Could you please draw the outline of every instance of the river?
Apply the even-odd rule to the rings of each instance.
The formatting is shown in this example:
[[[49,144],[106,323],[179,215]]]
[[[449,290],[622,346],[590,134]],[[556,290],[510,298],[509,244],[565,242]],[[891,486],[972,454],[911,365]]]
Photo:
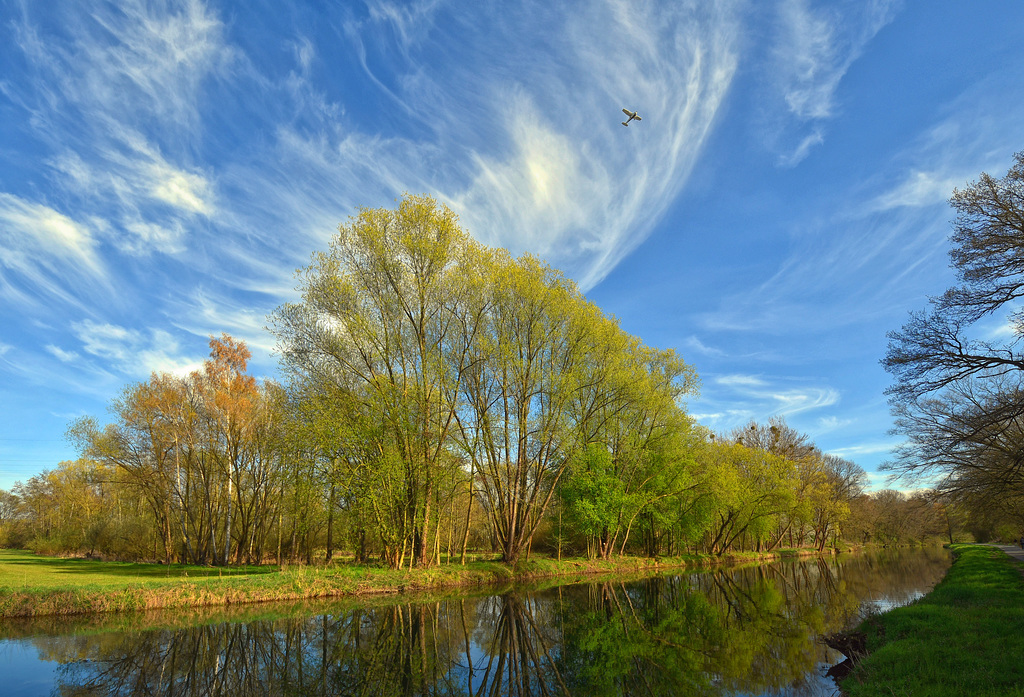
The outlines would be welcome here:
[[[952,559],[944,549],[885,551],[634,578],[585,579],[570,584],[522,587],[498,596],[484,592],[345,600],[332,603],[252,606],[191,611],[0,622],[0,694],[10,697],[49,695],[175,695],[183,696],[360,695],[383,697],[394,695],[727,695],[832,696],[837,686],[825,672],[844,657],[821,642],[820,637],[850,628],[867,615],[915,600],[943,577]]]

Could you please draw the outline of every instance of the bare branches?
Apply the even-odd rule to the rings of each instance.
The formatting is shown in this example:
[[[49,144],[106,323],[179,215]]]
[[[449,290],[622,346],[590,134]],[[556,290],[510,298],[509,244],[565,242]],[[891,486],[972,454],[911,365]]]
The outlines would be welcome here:
[[[1017,495],[1024,490],[1024,354],[1018,348],[1024,329],[1022,312],[1014,306],[1024,294],[1024,152],[1020,152],[1005,177],[997,179],[983,173],[977,182],[953,193],[950,203],[956,210],[950,258],[961,284],[930,300],[929,309],[913,313],[900,331],[890,333],[888,353],[881,363],[896,379],[887,392],[896,419],[894,432],[908,437],[885,468],[904,479],[926,482],[948,496]],[[1008,310],[1009,336],[1002,342],[978,338],[977,321],[1002,309]]]
[[[1015,163],[1003,179],[995,179],[985,174],[965,189],[955,191],[949,203],[958,211],[952,236],[951,262],[962,284],[931,300],[929,310],[912,312],[909,320],[900,331],[890,333],[888,353],[881,363],[897,380],[888,392],[895,402],[911,403],[922,396],[969,378],[990,378],[1009,374],[1024,368],[1024,355],[1013,348],[1021,335],[1021,314],[1011,304],[1024,295],[1024,151],[1015,155]],[[1014,337],[1004,345],[971,338],[970,329],[980,318],[1007,307],[1012,311],[1009,317]]]

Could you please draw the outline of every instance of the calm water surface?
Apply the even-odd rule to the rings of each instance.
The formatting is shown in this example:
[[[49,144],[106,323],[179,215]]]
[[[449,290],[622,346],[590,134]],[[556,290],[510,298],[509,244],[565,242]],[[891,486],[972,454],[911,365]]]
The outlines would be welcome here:
[[[15,697],[42,695],[369,695],[376,697],[399,695],[834,695],[836,687],[825,671],[844,657],[823,645],[818,637],[848,628],[868,614],[911,601],[925,593],[947,572],[951,556],[942,549],[857,555],[628,580],[600,580],[543,589],[524,588],[506,594],[409,599],[396,598],[313,606],[255,606],[233,610],[40,621],[0,623],[0,694]]]

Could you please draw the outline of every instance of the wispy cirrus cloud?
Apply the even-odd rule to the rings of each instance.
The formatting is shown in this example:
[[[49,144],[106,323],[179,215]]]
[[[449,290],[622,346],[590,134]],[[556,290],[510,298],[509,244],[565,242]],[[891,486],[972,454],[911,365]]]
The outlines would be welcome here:
[[[342,8],[324,22],[347,37],[348,57],[320,36],[294,32],[280,47],[295,61],[292,71],[274,73],[236,42],[214,8],[193,0],[155,6],[132,1],[119,8],[61,9],[66,36],[55,41],[31,16],[18,22],[15,39],[35,72],[38,88],[13,95],[29,114],[32,133],[52,150],[45,163],[79,218],[95,220],[93,235],[124,255],[179,254],[193,246],[194,229],[213,228],[218,235],[204,238],[190,273],[234,269],[221,283],[208,283],[204,293],[213,307],[231,308],[236,289],[276,289],[286,298],[293,269],[324,244],[341,220],[358,205],[386,205],[403,192],[433,192],[460,212],[467,230],[487,243],[541,255],[590,289],[648,235],[691,172],[738,68],[739,5],[719,2],[709,7],[657,6],[609,0],[580,9],[533,2],[512,10],[477,4],[456,8],[440,3],[371,2],[360,19]],[[244,149],[220,145],[221,159],[208,161],[202,148],[207,122],[224,117],[211,111],[212,90],[262,137]],[[330,64],[354,58],[370,80],[370,94],[346,95],[331,89]],[[380,100],[403,107],[388,111],[386,122],[361,123],[349,117],[347,101]],[[622,106],[638,109],[646,120],[625,129],[618,124]],[[179,327],[197,324],[181,316]]]
[[[518,252],[533,251],[566,270],[586,289],[596,284],[646,236],[685,181],[695,163],[736,70],[739,21],[733,3],[716,3],[712,9],[683,6],[655,6],[611,0],[573,8],[535,2],[513,9],[476,5],[460,8],[457,15],[442,5],[424,2],[406,13],[390,3],[372,3],[369,19],[345,23],[369,78],[433,137],[414,143],[383,139],[368,141],[347,135],[336,143],[296,139],[303,148],[316,145],[334,150],[329,160],[350,181],[360,164],[345,161],[345,155],[374,156],[374,180],[389,190],[434,191],[461,213],[465,226],[482,241]],[[619,124],[620,107],[638,108],[645,120],[625,131]],[[370,39],[398,36],[399,49],[391,52]],[[460,53],[448,56],[449,28],[459,33]],[[365,178],[353,190],[367,190]],[[446,166],[437,168],[443,150]],[[433,62],[419,60],[428,53]]]
[[[147,254],[153,252],[172,254],[183,250],[186,236],[185,227],[198,216],[209,218],[215,214],[213,184],[201,173],[172,166],[142,135],[119,126],[108,130],[109,139],[106,147],[93,149],[88,164],[78,152],[66,150],[47,162],[71,195],[79,197],[81,207],[109,215],[110,224],[105,231],[111,243],[122,251],[132,254]]]
[[[720,385],[733,387],[756,388],[761,388],[768,385],[762,377],[752,375],[734,374],[732,375],[727,375],[716,378],[715,382]]]
[[[190,295],[174,303],[170,308],[173,325],[197,336],[216,336],[224,332],[244,341],[259,357],[271,355],[275,348],[275,338],[265,329],[269,322],[268,313],[272,308],[273,298],[269,302],[259,303],[233,300],[223,294],[198,289]]]
[[[44,83],[47,97],[67,104],[86,117],[103,115],[117,122],[143,117],[157,120],[164,126],[179,132],[196,127],[200,118],[197,99],[209,74],[227,68],[233,56],[224,41],[223,24],[203,2],[192,0],[156,5],[136,0],[126,0],[114,8],[99,6],[65,6],[58,9],[60,15],[49,19],[57,20],[72,37],[72,41],[56,41],[31,19],[16,24],[15,39]],[[36,126],[44,128],[52,127],[55,114],[46,112],[44,102],[37,102]]]
[[[948,267],[950,220],[956,214],[947,203],[954,189],[969,186],[982,170],[1002,177],[1024,135],[1024,128],[1013,107],[1023,95],[1020,80],[989,80],[976,84],[936,112],[933,122],[924,124],[919,135],[898,151],[868,180],[834,194],[836,202],[826,201],[826,212],[807,210],[794,217],[786,244],[788,252],[773,274],[754,289],[723,296],[719,307],[701,316],[704,327],[739,332],[760,331],[797,332],[817,326],[868,323],[875,314],[891,314],[895,306],[902,314],[927,300],[919,289],[923,278],[936,295],[956,281]]]
[[[473,229],[487,241],[513,249],[535,251],[571,272],[585,290],[599,282],[622,258],[643,241],[686,180],[699,155],[737,68],[739,22],[730,3],[719,3],[709,12],[686,6],[649,6],[635,3],[609,2],[546,17],[563,41],[544,33],[540,49],[532,41],[514,46],[535,23],[528,18],[510,34],[508,48],[523,62],[529,81],[507,76],[486,85],[467,85],[488,96],[481,108],[507,117],[493,120],[502,126],[501,147],[479,148],[474,154],[476,167],[466,188],[450,194]],[[622,106],[638,110],[645,120],[625,130],[614,117]]]
[[[59,257],[70,258],[95,270],[99,268],[99,260],[95,249],[96,243],[89,229],[50,207],[30,202],[9,194],[0,193],[0,219],[5,223],[7,251],[13,256],[19,256],[17,247],[18,237],[25,241],[24,248],[44,249]]]
[[[158,329],[146,331],[128,328],[114,324],[83,320],[72,325],[72,331],[81,343],[83,352],[102,360],[119,374],[141,379],[152,372],[165,372],[182,375],[201,368],[202,359],[184,354],[177,340],[168,332]]]
[[[723,430],[741,426],[751,420],[764,421],[773,416],[792,417],[836,405],[840,399],[839,390],[826,386],[807,385],[807,380],[781,380],[776,377],[752,374],[736,373],[716,376],[709,380],[711,395],[701,396],[700,409],[711,409],[694,416],[712,427]]]
[[[869,206],[879,211],[885,211],[897,208],[914,208],[945,203],[957,186],[962,186],[967,178],[950,176],[947,172],[930,172],[918,170],[913,170],[906,174],[905,178],[892,189],[878,196]]]
[[[173,286],[161,301],[171,324],[197,333],[220,321],[248,334],[256,323],[238,309],[237,292],[260,291],[256,317],[290,294],[292,270],[325,243],[339,221],[357,205],[388,205],[404,191],[434,192],[460,212],[466,229],[487,243],[539,254],[591,289],[646,238],[686,182],[738,71],[744,16],[740,3],[660,5],[608,0],[580,9],[532,1],[510,11],[478,4],[454,8],[443,3],[371,2],[360,18],[342,8],[324,21],[350,40],[340,50],[322,33],[286,32],[277,48],[293,60],[293,69],[274,73],[238,43],[214,8],[193,0],[154,6],[130,2],[117,11],[102,7],[63,18],[71,41],[55,41],[29,19],[20,23],[17,38],[42,87],[37,95],[20,95],[36,135],[52,149],[47,164],[80,218],[92,221],[93,237],[127,255],[174,254],[199,247],[183,277],[232,270],[216,282],[204,282],[200,314],[190,288]],[[814,28],[820,38],[792,49],[809,56],[787,84],[792,116],[813,120],[827,117],[827,95],[859,45],[827,30],[823,14],[793,2],[791,25]],[[239,116],[258,137],[244,148],[205,138],[208,122]],[[328,73],[346,59],[365,72],[368,92],[347,94],[332,89]],[[378,122],[358,121],[347,109],[354,99],[402,106],[381,110]],[[639,109],[645,120],[626,129],[618,124],[621,106]],[[191,237],[204,228],[215,232],[198,243]],[[219,103],[237,110],[220,115]]]
[[[778,5],[776,21],[776,41],[768,77],[782,103],[782,112],[772,127],[781,166],[791,167],[803,160],[814,147],[824,142],[822,123],[836,115],[836,92],[843,77],[871,39],[893,18],[901,2],[897,0],[878,0],[867,3],[850,2],[817,7],[809,0],[785,0]],[[790,145],[794,132],[798,145]],[[808,127],[811,133],[801,133]]]
[[[63,363],[73,363],[81,357],[79,353],[72,351],[67,351],[59,347],[52,344],[49,344],[44,347],[46,351]]]
[[[8,271],[0,277],[0,292],[9,299],[17,298],[21,301],[38,302],[41,296],[56,298],[75,305],[79,304],[82,287],[105,286],[107,282],[105,269],[98,250],[98,244],[92,228],[46,205],[35,203],[7,193],[0,193],[0,267]]]
[[[818,432],[822,432],[831,431],[843,428],[854,423],[854,419],[846,419],[833,416],[818,418],[817,425]]]
[[[690,350],[703,355],[716,356],[725,356],[726,352],[719,348],[707,345],[695,336],[691,336],[686,339],[685,346]]]
[[[106,236],[116,249],[132,254],[175,253],[182,250],[185,224],[196,216],[211,217],[215,212],[213,184],[193,163],[193,147],[201,126],[200,103],[205,83],[231,62],[231,54],[222,40],[222,25],[201,2],[187,1],[160,8],[137,2],[120,3],[117,8],[64,6],[55,11],[70,37],[54,38],[27,15],[14,24],[14,39],[35,75],[30,90],[7,86],[7,95],[29,115],[28,127],[33,136],[50,148],[52,154],[45,159],[55,183],[64,189],[68,205],[73,205],[79,217],[93,216],[107,222]]]
[[[830,454],[849,459],[855,459],[859,456],[866,455],[873,455],[889,453],[898,445],[898,441],[891,439],[883,441],[863,442],[857,445],[846,447],[835,448],[828,451]]]

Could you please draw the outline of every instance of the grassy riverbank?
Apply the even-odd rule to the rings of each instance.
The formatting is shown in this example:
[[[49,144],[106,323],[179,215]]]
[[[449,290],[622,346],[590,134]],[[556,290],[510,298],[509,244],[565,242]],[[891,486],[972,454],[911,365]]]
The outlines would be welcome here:
[[[0,618],[164,609],[312,599],[436,589],[508,585],[516,581],[549,578],[581,578],[595,574],[648,574],[663,569],[707,566],[724,563],[750,563],[781,557],[814,554],[812,550],[782,550],[770,555],[743,554],[721,557],[695,555],[654,560],[630,557],[601,560],[535,558],[514,568],[496,561],[474,561],[464,566],[444,564],[427,569],[393,570],[377,566],[343,563],[324,566],[211,568],[194,566],[126,563],[43,557],[24,551],[0,550]]]
[[[954,549],[955,561],[944,580],[927,596],[912,604],[869,619],[858,629],[865,634],[867,654],[840,685],[848,697],[927,695],[931,697],[976,696],[1024,696],[1024,579],[1021,572],[1023,566],[996,548],[958,544]]]

